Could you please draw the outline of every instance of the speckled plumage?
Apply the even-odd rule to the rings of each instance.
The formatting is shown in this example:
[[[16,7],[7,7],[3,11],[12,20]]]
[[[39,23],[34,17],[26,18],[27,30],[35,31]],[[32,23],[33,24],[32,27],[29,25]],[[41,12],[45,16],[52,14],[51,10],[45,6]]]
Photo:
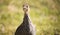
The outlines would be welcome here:
[[[28,15],[28,13],[24,13],[24,16],[22,24],[18,27],[15,33],[15,35],[36,35],[35,30],[35,28],[32,23]],[[25,10],[23,11],[27,11],[29,10]]]

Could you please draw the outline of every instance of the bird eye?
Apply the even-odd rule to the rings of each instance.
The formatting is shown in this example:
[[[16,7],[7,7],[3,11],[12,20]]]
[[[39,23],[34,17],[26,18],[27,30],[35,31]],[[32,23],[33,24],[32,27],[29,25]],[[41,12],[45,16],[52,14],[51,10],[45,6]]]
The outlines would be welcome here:
[[[27,6],[26,6],[27,8],[29,7]]]

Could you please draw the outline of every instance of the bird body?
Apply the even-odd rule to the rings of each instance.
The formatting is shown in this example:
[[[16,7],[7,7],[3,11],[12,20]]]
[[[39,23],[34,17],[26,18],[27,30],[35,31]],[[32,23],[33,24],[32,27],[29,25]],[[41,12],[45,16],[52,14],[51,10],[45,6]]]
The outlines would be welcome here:
[[[25,12],[24,15],[23,22],[22,23],[17,29],[15,33],[15,35],[36,35],[35,30],[35,28],[32,23],[27,12]],[[29,10],[26,10],[24,7],[24,11],[27,11]]]

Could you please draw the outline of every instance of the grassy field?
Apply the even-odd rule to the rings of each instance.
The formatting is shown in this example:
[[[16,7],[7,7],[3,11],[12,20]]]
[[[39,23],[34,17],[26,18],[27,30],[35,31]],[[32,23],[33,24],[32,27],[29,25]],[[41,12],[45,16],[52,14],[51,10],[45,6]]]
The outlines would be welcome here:
[[[22,9],[22,5],[27,2],[28,3],[30,7],[30,11],[29,14],[32,21],[36,28],[36,35],[50,35],[59,34],[60,35],[60,0],[0,0],[0,35],[14,35],[15,31],[17,28],[22,22],[23,21],[24,13]]]

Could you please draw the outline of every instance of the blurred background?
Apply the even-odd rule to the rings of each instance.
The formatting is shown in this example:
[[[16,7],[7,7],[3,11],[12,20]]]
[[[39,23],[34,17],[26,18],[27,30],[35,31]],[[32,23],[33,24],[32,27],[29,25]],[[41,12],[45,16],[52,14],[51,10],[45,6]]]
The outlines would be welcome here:
[[[22,5],[26,2],[28,2],[28,3],[30,7],[30,13],[29,11],[30,17],[31,19],[36,28],[36,35],[57,35],[55,34],[60,35],[60,0],[0,0],[0,35],[14,35],[15,31],[20,24],[22,23],[24,15],[23,16],[24,13],[22,9]]]

